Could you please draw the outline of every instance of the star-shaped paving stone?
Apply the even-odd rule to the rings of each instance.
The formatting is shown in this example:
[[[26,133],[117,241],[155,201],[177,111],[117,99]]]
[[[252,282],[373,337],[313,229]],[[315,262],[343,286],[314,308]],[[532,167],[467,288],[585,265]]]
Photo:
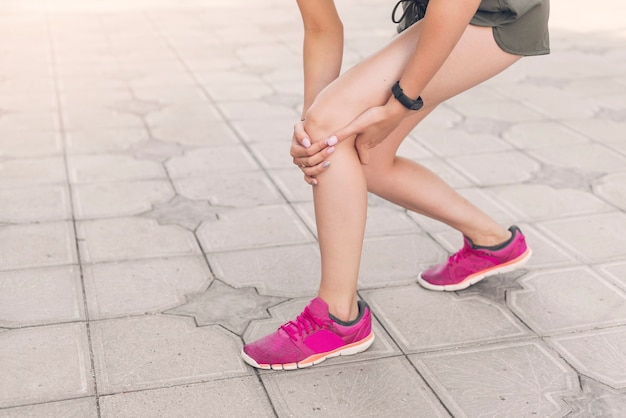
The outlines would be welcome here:
[[[591,379],[581,378],[582,388],[582,393],[578,395],[563,398],[567,405],[571,407],[573,412],[568,417],[576,418],[599,417],[619,417],[623,415],[626,410],[626,391],[620,391],[604,385]]]
[[[287,299],[283,298],[259,295],[255,288],[249,287],[236,289],[216,280],[206,292],[188,298],[188,302],[176,308],[169,310],[167,313],[194,317],[199,326],[214,325],[220,325],[241,336],[249,323],[253,320],[270,318],[267,309]]]
[[[153,205],[153,210],[144,214],[147,217],[157,219],[160,225],[171,224],[178,225],[193,231],[203,222],[218,219],[219,207],[213,206],[208,201],[195,201],[178,196],[170,201],[162,204]]]
[[[467,289],[459,292],[459,296],[463,297],[470,296],[480,296],[502,305],[506,305],[505,293],[510,290],[522,289],[522,286],[518,284],[518,279],[526,274],[528,270],[519,270],[514,272],[488,277]]]
[[[566,168],[553,166],[544,164],[540,170],[533,173],[533,179],[529,181],[529,183],[547,185],[556,189],[577,189],[587,191],[591,189],[590,185],[593,180],[601,176],[601,173],[594,173],[588,172],[575,168]]]

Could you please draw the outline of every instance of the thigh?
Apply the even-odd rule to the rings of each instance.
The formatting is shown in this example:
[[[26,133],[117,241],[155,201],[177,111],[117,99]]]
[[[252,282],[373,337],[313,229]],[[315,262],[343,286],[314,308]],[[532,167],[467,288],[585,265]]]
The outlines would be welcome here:
[[[446,100],[485,81],[501,72],[520,59],[520,56],[510,54],[502,50],[496,43],[492,32],[492,28],[469,25],[454,49],[444,64],[425,88],[421,95],[425,104],[424,108],[407,118],[377,147],[370,152],[370,163],[391,163],[399,146],[406,136],[437,106]]]
[[[313,118],[316,132],[309,132],[314,140],[322,140],[335,131],[342,128],[368,108],[384,104],[389,99],[391,86],[400,78],[418,42],[422,24],[418,22],[393,39],[387,46],[347,71],[329,85],[320,93],[307,113],[307,121]],[[497,74],[520,58],[502,51],[495,42],[491,29],[469,25],[462,37],[449,57],[421,94],[425,104],[424,108],[402,122],[389,138],[373,150],[372,157],[378,154],[388,157],[394,155],[403,138],[436,106],[447,99]]]

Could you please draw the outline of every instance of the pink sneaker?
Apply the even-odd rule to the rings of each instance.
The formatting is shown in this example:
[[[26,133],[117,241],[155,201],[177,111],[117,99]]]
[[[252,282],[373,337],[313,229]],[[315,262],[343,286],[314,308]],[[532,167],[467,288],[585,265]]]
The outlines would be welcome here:
[[[524,236],[517,226],[513,226],[508,229],[512,234],[511,238],[502,244],[492,247],[485,247],[474,245],[470,239],[465,236],[463,248],[449,258],[447,263],[431,267],[420,274],[417,280],[420,285],[430,290],[445,291],[455,291],[464,289],[476,283],[489,276],[512,271],[524,265],[530,259],[532,252],[526,244]]]
[[[368,349],[374,340],[374,335],[371,329],[371,315],[369,307],[365,302],[359,301],[359,315],[356,320],[349,323],[344,323],[332,317],[329,313],[328,305],[319,297],[312,300],[304,310],[297,318],[282,325],[277,331],[243,347],[242,356],[247,363],[256,368],[280,370],[292,370],[311,366],[331,357],[356,354]]]

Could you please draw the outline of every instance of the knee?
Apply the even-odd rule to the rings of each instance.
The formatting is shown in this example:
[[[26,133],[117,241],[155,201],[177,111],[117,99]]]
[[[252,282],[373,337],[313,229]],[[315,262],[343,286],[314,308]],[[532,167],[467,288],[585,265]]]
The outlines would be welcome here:
[[[305,130],[313,143],[325,140],[334,133],[332,131],[338,129],[334,120],[333,113],[323,106],[317,105],[315,102],[307,111],[305,114],[305,120],[304,122]]]

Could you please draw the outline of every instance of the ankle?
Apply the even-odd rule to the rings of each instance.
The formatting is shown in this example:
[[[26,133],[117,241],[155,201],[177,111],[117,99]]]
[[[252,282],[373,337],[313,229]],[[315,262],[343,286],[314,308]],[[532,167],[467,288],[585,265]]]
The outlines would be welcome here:
[[[499,245],[505,242],[511,238],[513,234],[508,230],[503,228],[499,231],[496,231],[485,233],[478,232],[469,236],[466,235],[472,242],[474,245],[482,247],[491,247]]]
[[[329,313],[332,318],[344,322],[349,322],[353,321],[357,318],[359,314],[359,310],[356,298],[349,304],[342,304],[328,303],[329,307]]]

